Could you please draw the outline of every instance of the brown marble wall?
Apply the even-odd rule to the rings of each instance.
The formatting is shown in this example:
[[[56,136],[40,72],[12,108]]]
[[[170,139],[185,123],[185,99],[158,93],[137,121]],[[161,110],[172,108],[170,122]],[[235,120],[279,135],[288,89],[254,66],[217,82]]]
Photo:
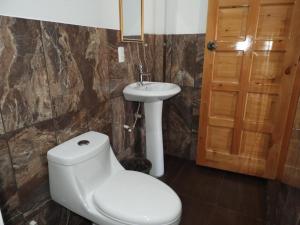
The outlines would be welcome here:
[[[290,142],[287,159],[285,163],[284,170],[283,178],[283,182],[293,186],[296,187],[300,188],[300,99],[299,99],[293,128],[292,135]]]
[[[137,79],[137,75],[135,65],[141,62],[147,65],[147,70],[158,76],[163,75],[162,59],[163,55],[155,57],[161,53],[161,49],[157,47],[163,38],[159,36],[146,36],[147,46],[134,43],[120,44],[119,31],[84,27],[54,23],[4,17],[0,17],[0,169],[0,208],[3,213],[6,224],[23,224],[33,217],[41,224],[65,224],[67,218],[74,222],[69,224],[89,224],[83,219],[68,212],[63,208],[52,202],[49,195],[46,153],[52,147],[86,131],[93,130],[109,134],[115,152],[118,158],[129,157],[136,154],[138,147],[142,127],[131,133],[124,131],[123,126],[126,122],[131,124],[137,104],[124,101],[122,93],[123,87]],[[117,46],[125,46],[126,62],[118,64]]]
[[[165,69],[165,81],[175,83],[181,86],[182,92],[177,96],[165,102],[164,115],[164,135],[165,149],[166,153],[177,156],[190,159],[195,160],[197,141],[199,114],[200,95],[203,67],[204,54],[205,34],[189,34],[187,35],[170,35],[166,36]]]

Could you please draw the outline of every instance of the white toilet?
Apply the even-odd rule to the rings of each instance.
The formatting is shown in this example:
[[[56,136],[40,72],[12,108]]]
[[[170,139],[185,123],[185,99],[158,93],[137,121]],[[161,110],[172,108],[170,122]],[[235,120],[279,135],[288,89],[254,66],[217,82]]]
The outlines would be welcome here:
[[[162,182],[148,175],[137,172],[125,170],[119,163],[111,149],[108,136],[95,132],[88,132],[70,140],[50,150],[47,155],[49,166],[50,190],[52,199],[65,207],[99,225],[178,225],[180,222],[182,205],[180,199],[172,189]]]

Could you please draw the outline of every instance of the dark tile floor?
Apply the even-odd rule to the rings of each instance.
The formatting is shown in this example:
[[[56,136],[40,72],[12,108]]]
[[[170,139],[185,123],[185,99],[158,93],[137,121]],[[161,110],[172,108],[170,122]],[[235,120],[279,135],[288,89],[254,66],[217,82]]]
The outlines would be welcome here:
[[[266,187],[267,183],[265,180],[253,177],[197,166],[194,161],[185,160],[170,156],[166,156],[165,160],[166,166],[166,170],[165,175],[162,179],[177,192],[183,203],[183,212],[181,225],[265,225],[267,201],[266,200]]]

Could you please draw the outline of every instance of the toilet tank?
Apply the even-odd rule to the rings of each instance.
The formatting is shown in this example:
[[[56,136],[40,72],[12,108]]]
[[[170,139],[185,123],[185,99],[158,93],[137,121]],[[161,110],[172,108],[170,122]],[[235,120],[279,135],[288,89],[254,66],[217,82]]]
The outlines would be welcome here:
[[[49,175],[50,191],[52,199],[68,208],[77,212],[84,210],[76,207],[82,207],[86,197],[114,173],[123,169],[116,159],[110,146],[109,139],[107,135],[91,131],[76,137],[57,146],[48,151],[47,155],[48,161]]]

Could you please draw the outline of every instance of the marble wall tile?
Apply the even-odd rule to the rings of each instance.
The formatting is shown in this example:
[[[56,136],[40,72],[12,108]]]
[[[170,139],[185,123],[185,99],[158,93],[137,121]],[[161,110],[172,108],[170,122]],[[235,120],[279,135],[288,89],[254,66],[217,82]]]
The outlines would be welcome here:
[[[154,81],[158,81],[160,82],[164,81],[165,77],[165,36],[163,35],[155,35],[155,36],[151,38],[154,39],[154,44],[150,45],[154,47],[153,59],[154,58],[153,64],[152,77]]]
[[[58,143],[62,143],[70,139],[88,131],[88,121],[87,123],[88,117],[88,112],[85,110],[79,110],[81,111],[71,112],[65,114],[54,119],[55,123],[56,135],[57,141]]]
[[[13,212],[16,208],[18,204],[16,204],[16,202],[18,203],[18,198],[16,198],[17,187],[16,185],[14,173],[12,165],[8,147],[7,140],[3,138],[0,138],[0,206],[5,221],[14,216],[15,216],[14,212]]]
[[[11,19],[6,17],[1,20],[0,35],[0,44],[1,48],[0,55],[0,75],[1,79],[0,88],[0,105],[2,113],[3,122],[7,132],[11,131],[42,121],[46,120],[52,117],[52,113],[47,80],[47,74],[43,52],[39,22],[35,21],[20,19]]]
[[[131,82],[138,81],[140,80],[138,64],[142,64],[145,73],[150,73],[150,77],[143,78],[146,79],[155,80],[156,72],[155,64],[162,56],[159,55],[160,52],[157,50],[155,41],[156,39],[155,35],[145,35],[145,43],[133,43],[127,44],[127,50],[128,48],[126,55],[130,63],[129,62],[128,80]],[[163,68],[159,68],[161,69],[162,72]],[[159,66],[159,64],[156,65]]]
[[[294,166],[295,168],[298,164],[300,167],[300,156],[299,152],[300,146],[300,131],[296,130],[293,130],[291,140],[290,139],[289,151],[288,156],[286,161],[286,165],[290,166]]]
[[[72,111],[77,111],[79,108],[80,97],[84,89],[84,85],[79,67],[74,57],[70,40],[73,36],[69,37],[69,32],[73,32],[74,36],[79,35],[84,38],[81,43],[85,43],[87,38],[84,33],[80,33],[80,28],[76,26],[65,26],[55,23],[41,22],[43,42],[47,68],[51,98],[55,113],[55,116],[59,116]]]
[[[195,88],[194,87],[193,91],[192,112],[192,131],[196,133],[198,132],[199,126],[200,112],[201,94],[201,89]]]
[[[112,123],[115,124],[125,124],[125,106],[123,97],[118,97],[111,99],[112,117]]]
[[[34,220],[40,225],[67,225],[65,224],[74,225],[90,225],[93,223],[92,222],[72,212],[61,206],[53,201],[49,201],[40,208],[37,212],[25,217],[25,220],[28,221]]]
[[[123,79],[128,77],[128,69],[129,71],[128,65],[129,63],[127,59],[128,54],[127,51],[129,50],[127,49],[126,49],[124,44],[119,45],[119,39],[117,31],[109,30],[107,30],[107,41],[108,39],[107,46],[107,53],[108,63],[109,77],[112,79]],[[118,47],[120,47],[120,46],[125,48],[126,58],[125,62],[119,63],[118,62]]]
[[[111,99],[112,115],[112,125],[113,135],[112,135],[114,150],[117,154],[118,158],[126,158],[134,156],[136,153],[136,149],[141,148],[140,144],[135,141],[140,137],[138,131],[141,125],[137,124],[135,129],[130,132],[124,128],[124,124],[129,126],[133,126],[134,122],[134,113],[136,113],[137,107],[137,103],[126,102],[123,97],[119,97]]]
[[[167,130],[165,142],[166,150],[165,148],[166,153],[172,155],[185,158],[189,158],[191,154],[191,150],[192,138],[191,129],[187,125],[183,118],[177,113],[173,106],[170,106],[169,109]]]
[[[44,205],[39,211],[38,213],[28,216],[26,219],[30,221],[30,220],[34,220],[40,225],[49,225],[51,224],[62,225],[67,223],[68,217],[70,214],[67,209],[61,206],[53,201],[50,201]]]
[[[164,140],[166,153],[180,157],[192,159],[191,156],[194,155],[194,149],[192,145],[192,130],[194,125],[193,111],[193,99],[194,89],[190,87],[182,87],[182,90],[180,94],[165,102],[165,111],[163,115],[163,120],[165,136]]]
[[[110,103],[110,101],[106,101],[108,102],[105,102],[100,105],[93,108],[88,111],[87,118],[88,129],[92,131],[96,131],[107,134],[107,135],[111,136],[111,132],[112,116],[112,109]]]
[[[284,174],[282,179],[280,180],[284,183],[292,186],[295,187],[299,188],[300,186],[300,178],[299,180],[300,174],[300,170],[298,164],[297,166],[285,165],[284,170]]]
[[[127,154],[123,152],[125,152],[125,132],[124,127],[120,124],[113,124],[112,127],[112,140],[110,140],[112,145],[112,148],[118,159],[122,158],[127,156]],[[123,154],[124,153],[124,156]]]
[[[110,83],[111,97],[122,96],[122,91],[125,86],[130,83],[134,82],[135,78],[134,77],[136,72],[134,68],[135,67],[135,63],[132,57],[132,49],[136,48],[137,43],[120,43],[120,38],[118,32],[114,30],[107,30],[107,56],[109,64],[109,71]],[[119,63],[118,60],[118,47],[124,47],[125,55],[125,62]]]
[[[109,86],[110,90],[110,94],[111,98],[114,98],[123,96],[123,89],[131,82],[128,82],[125,78],[123,79],[110,79],[110,83]]]
[[[140,59],[141,59],[143,64],[144,64],[144,68],[145,72],[153,72],[155,57],[158,55],[155,55],[155,37],[154,35],[146,34],[144,38],[144,43],[143,43],[138,46]]]
[[[30,180],[30,182],[25,185],[18,191],[19,199],[19,211],[21,212],[25,219],[31,216],[32,215],[39,213],[39,212],[48,201],[50,201],[50,195],[48,177],[46,179],[44,178],[39,178]]]
[[[21,211],[20,210],[20,202],[19,197],[17,191],[16,193],[7,199],[4,205],[1,206],[1,213],[2,211],[3,218],[5,225],[7,225],[12,224],[10,225],[20,224],[24,225],[24,217]]]
[[[136,147],[134,152],[135,152],[136,157],[142,157],[140,158],[146,157],[146,134],[145,123],[144,119],[138,122],[141,123],[137,125],[136,134],[135,145]]]
[[[191,139],[191,147],[190,152],[188,158],[194,160],[196,160],[197,153],[198,147],[198,133],[192,132]]]
[[[164,53],[165,54],[164,71],[165,69],[164,81],[169,82],[176,83],[182,87],[182,92],[177,96],[165,102],[165,111],[164,115],[167,119],[163,122],[165,139],[166,152],[177,156],[195,160],[197,145],[198,128],[199,120],[200,96],[202,81],[204,57],[204,51],[205,35],[201,34],[194,34],[190,35],[166,35],[164,41],[166,45]]]
[[[289,145],[287,158],[285,162],[283,175],[281,179],[283,182],[287,184],[295,187],[300,188],[300,150],[299,152],[300,146],[300,130],[299,132],[300,124],[300,99],[299,97],[294,122],[292,134]]]
[[[176,96],[172,98],[165,102],[165,104],[168,104],[172,106],[173,107],[169,108],[169,112],[175,110],[175,111],[182,119],[188,128],[192,129],[193,116],[192,118],[193,106],[193,101],[194,89],[189,87],[182,87],[182,89],[180,93]],[[173,119],[170,119],[170,123],[172,120]]]
[[[107,33],[105,29],[97,29],[89,28],[89,38],[87,47],[85,51],[85,61],[80,63],[80,65],[85,64],[91,65],[91,70],[82,69],[83,73],[83,78],[85,85],[86,98],[83,100],[90,105],[94,106],[95,102],[100,104],[109,100],[109,64],[107,46]]]
[[[56,145],[56,140],[53,120],[49,120],[35,125],[28,128],[24,128],[16,131],[12,133],[8,139],[8,143],[10,148],[10,152],[15,173],[16,181],[18,188],[20,189],[29,182],[32,182],[32,180],[46,177],[48,173],[47,162],[46,157],[47,151]]]
[[[56,115],[59,116],[71,112],[75,112],[79,110],[83,107],[94,107],[95,104],[99,104],[109,99],[109,79],[108,75],[109,71],[107,55],[106,40],[107,40],[106,33],[101,29],[96,29],[77,26],[49,23],[42,22],[43,37],[47,66],[49,77],[50,90],[52,101]]]
[[[0,138],[0,193],[2,193],[5,195],[14,193],[16,190],[16,186],[13,169],[11,162],[11,158],[10,158],[8,146],[7,142],[4,138]]]
[[[0,119],[0,135],[4,134],[5,132],[4,126],[3,123],[1,116]],[[1,114],[0,113],[0,115],[1,115]]]
[[[23,128],[12,132],[7,135],[8,143],[15,176],[15,181],[17,188],[17,192],[9,200],[6,207],[9,213],[8,220],[14,220],[12,224],[16,223],[15,220],[22,221],[23,217],[35,211],[46,201],[50,198],[49,192],[48,175],[48,171],[46,155],[48,150],[58,144],[56,140],[53,120],[48,120],[27,128]]]
[[[299,152],[300,146],[300,131],[296,130],[295,126],[297,126],[297,122],[300,112],[297,111],[293,130],[289,145],[287,158],[285,162],[284,168],[284,172],[282,178],[283,182],[292,186],[300,188],[300,150]]]
[[[165,48],[164,49],[164,81],[166,81],[170,82],[171,75],[172,69],[172,56],[173,50],[172,46],[173,44],[172,40],[172,36],[168,35],[169,36],[165,36],[164,41]]]
[[[198,34],[193,35],[167,35],[167,51],[166,64],[169,64],[168,67],[169,70],[166,75],[166,80],[170,82],[176,83],[182,86],[197,87],[199,88],[200,81],[202,76],[203,64],[204,47],[205,39],[204,35]]]

